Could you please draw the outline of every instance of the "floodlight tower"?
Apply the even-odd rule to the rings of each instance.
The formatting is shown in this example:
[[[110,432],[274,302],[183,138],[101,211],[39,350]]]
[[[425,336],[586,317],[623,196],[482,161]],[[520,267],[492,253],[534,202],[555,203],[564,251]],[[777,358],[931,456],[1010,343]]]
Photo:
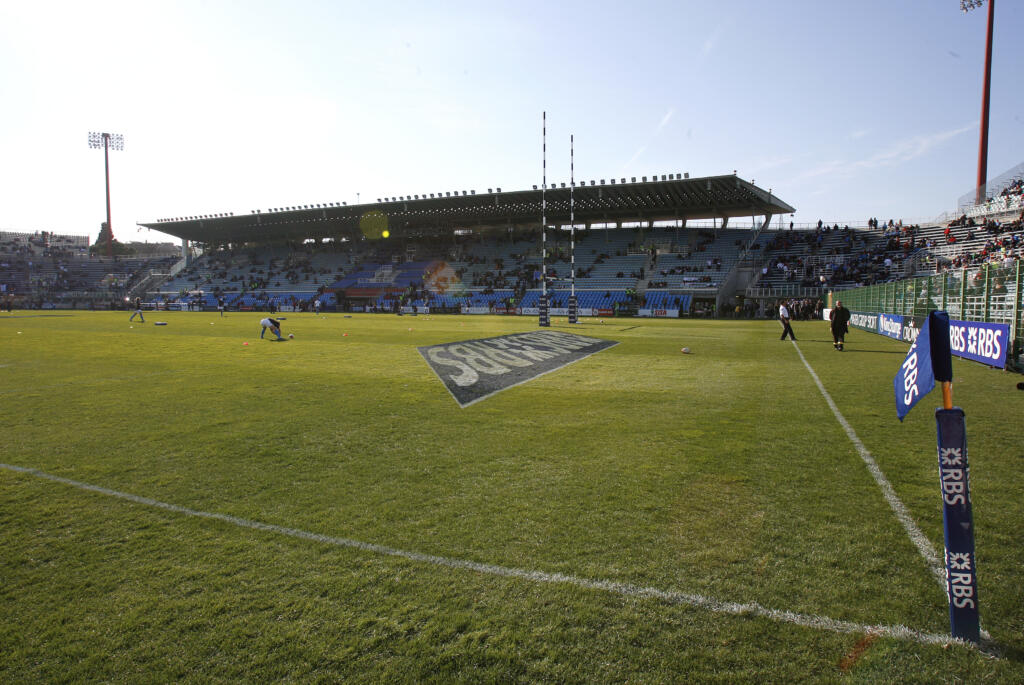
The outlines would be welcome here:
[[[977,186],[975,200],[977,204],[981,204],[986,200],[988,136],[992,46],[994,11],[994,0],[988,0],[987,30],[981,116]],[[985,0],[960,0],[961,10],[965,13],[981,7]]]
[[[104,149],[106,189],[106,211],[108,236],[107,249],[107,256],[112,257],[112,242],[113,236],[111,220],[109,172],[109,150],[124,150],[124,137],[120,134],[90,132],[88,138],[89,148]]]

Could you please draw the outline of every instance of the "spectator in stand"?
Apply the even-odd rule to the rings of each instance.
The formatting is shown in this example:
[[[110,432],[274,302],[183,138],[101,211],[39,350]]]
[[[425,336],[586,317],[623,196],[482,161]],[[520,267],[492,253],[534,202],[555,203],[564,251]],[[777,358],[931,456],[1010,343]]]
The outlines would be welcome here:
[[[991,292],[991,296],[1004,296],[1008,294],[1008,290],[1002,277],[994,277]]]

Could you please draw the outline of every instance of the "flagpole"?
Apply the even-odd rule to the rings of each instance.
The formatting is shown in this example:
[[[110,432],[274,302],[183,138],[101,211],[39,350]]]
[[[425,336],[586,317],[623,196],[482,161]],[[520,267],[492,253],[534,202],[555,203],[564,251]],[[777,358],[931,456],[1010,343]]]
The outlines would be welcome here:
[[[947,313],[933,311],[928,316],[894,380],[898,419],[902,421],[911,408],[935,386],[936,381],[941,383],[943,408],[935,410],[940,488],[943,505],[944,544],[950,628],[952,637],[977,643],[981,637],[975,543],[970,489],[965,414],[961,408],[952,406],[952,358],[950,338],[950,321]]]

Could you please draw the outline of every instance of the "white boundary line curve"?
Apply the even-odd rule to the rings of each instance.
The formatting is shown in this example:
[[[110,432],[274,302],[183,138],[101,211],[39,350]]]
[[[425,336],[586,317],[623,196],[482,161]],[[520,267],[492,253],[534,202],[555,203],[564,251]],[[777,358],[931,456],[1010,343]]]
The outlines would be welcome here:
[[[221,521],[239,527],[268,532],[339,547],[345,547],[432,565],[502,577],[527,580],[536,583],[563,584],[630,597],[655,599],[671,605],[683,605],[723,614],[756,616],[783,623],[847,634],[871,634],[924,644],[936,645],[955,644],[972,647],[969,643],[945,635],[917,630],[901,625],[863,624],[820,616],[768,608],[756,603],[735,603],[699,595],[611,581],[584,578],[570,575],[502,566],[409,551],[356,540],[325,535],[227,515],[191,509],[149,498],[65,478],[30,468],[0,463],[0,469],[25,474],[111,497],[191,517]]]
[[[881,490],[883,495],[907,533],[909,537],[927,563],[930,570],[944,590],[946,586],[946,575],[938,553],[928,539],[919,528],[906,507],[902,502],[878,465],[840,411],[818,376],[794,340],[793,345],[836,419],[854,446]]]
[[[837,420],[854,446],[881,490],[883,495],[910,538],[928,565],[929,569],[938,582],[945,597],[947,580],[943,561],[934,547],[917,525],[906,506],[901,501],[875,460],[856,434],[852,427],[841,413],[820,379],[803,354],[795,340],[791,340],[793,346]],[[981,629],[980,633],[983,640],[990,641],[992,636],[986,631]]]

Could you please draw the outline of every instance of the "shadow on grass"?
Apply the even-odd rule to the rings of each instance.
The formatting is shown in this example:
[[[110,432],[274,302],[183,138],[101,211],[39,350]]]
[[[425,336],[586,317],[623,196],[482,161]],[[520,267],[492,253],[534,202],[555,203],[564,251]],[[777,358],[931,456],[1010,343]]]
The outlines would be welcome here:
[[[851,349],[847,347],[843,352],[850,352],[850,351],[861,354],[865,353],[870,354],[882,354],[891,355],[906,356],[907,352],[898,350],[893,351],[877,350],[873,350]]]
[[[850,347],[850,343],[845,343],[844,354],[848,352],[863,353],[871,353],[906,356],[906,351],[895,350],[891,351],[883,350],[867,350],[854,347]],[[831,345],[833,341],[830,339],[815,339],[799,338],[796,342],[807,343],[827,343]]]
[[[1001,644],[994,641],[982,641],[978,648],[982,652],[986,654],[1017,663],[1024,663],[1024,650],[1020,646]]]

